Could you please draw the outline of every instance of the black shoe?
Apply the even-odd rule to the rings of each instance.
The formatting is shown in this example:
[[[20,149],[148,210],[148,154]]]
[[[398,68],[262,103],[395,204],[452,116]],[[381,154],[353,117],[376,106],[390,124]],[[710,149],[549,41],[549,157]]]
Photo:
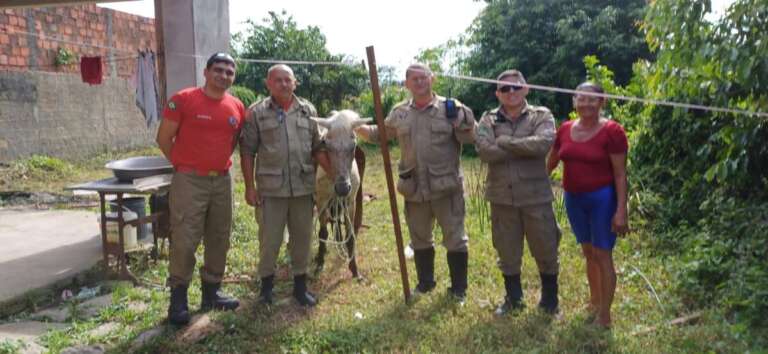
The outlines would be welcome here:
[[[451,287],[448,289],[450,293],[463,303],[466,298],[467,281],[468,261],[468,252],[448,252],[447,257],[451,281]]]
[[[436,287],[436,283],[434,279],[434,264],[435,252],[434,248],[428,248],[426,249],[414,250],[414,259],[418,282],[415,288],[416,293],[427,293],[431,291]]]
[[[202,293],[201,310],[205,311],[213,309],[220,310],[233,310],[240,306],[238,300],[223,293],[220,289],[222,283],[211,283],[203,281],[201,284],[202,286]]]
[[[270,275],[261,279],[261,288],[259,298],[259,302],[266,305],[273,305],[273,293],[274,279],[274,275]]]
[[[559,311],[558,288],[557,274],[540,274],[541,280],[541,298],[538,306],[545,312],[549,314],[557,314]]]
[[[317,301],[314,295],[307,290],[306,281],[307,276],[308,275],[304,274],[294,276],[294,285],[293,296],[301,306],[308,307],[312,307],[316,305]]]
[[[168,320],[172,325],[181,326],[188,324],[190,320],[190,316],[188,306],[187,286],[176,286],[171,288],[170,302],[168,310]]]
[[[504,303],[495,310],[495,314],[500,316],[510,312],[514,312],[522,310],[524,308],[524,304],[522,300],[523,294],[521,285],[520,274],[510,276],[504,274],[504,278],[506,294]]]

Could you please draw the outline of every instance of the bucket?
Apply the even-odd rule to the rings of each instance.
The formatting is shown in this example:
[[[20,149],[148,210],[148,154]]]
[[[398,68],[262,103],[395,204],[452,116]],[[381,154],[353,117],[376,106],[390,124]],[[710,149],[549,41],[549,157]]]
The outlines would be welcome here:
[[[132,225],[125,225],[123,230],[124,242],[124,249],[127,251],[138,247],[136,227]],[[119,240],[118,221],[107,221],[106,225],[107,235],[107,242],[110,243],[119,244]],[[137,214],[128,210],[123,210],[123,218],[125,222],[128,222],[137,219]],[[106,217],[118,217],[117,212],[110,212],[106,213]]]
[[[138,218],[142,218],[146,216],[146,206],[144,197],[132,197],[128,198],[123,198],[123,206],[136,214]],[[143,222],[138,229],[137,238],[141,240],[145,239],[149,234],[149,224]],[[117,206],[116,202],[110,202],[110,211],[117,213]]]

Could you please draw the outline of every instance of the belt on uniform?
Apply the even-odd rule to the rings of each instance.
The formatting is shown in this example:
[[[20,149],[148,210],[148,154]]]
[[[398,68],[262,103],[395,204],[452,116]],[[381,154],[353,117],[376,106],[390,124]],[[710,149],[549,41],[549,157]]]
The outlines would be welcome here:
[[[185,173],[194,174],[198,176],[225,176],[230,172],[227,170],[211,170],[199,169],[183,166],[175,167],[175,171],[181,173]]]

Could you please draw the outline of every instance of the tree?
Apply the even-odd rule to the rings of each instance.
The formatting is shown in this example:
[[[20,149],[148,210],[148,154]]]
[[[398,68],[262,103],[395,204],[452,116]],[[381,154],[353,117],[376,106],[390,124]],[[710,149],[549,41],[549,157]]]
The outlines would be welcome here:
[[[315,105],[320,115],[324,115],[333,109],[340,109],[347,98],[359,95],[366,86],[367,70],[360,65],[355,65],[344,56],[331,54],[326,48],[326,38],[315,25],[300,29],[293,18],[285,12],[279,13],[269,12],[269,16],[263,20],[261,24],[248,20],[249,27],[246,32],[236,34],[233,39],[233,47],[239,58],[263,60],[280,60],[345,62],[346,65],[291,65],[299,84],[296,91],[297,95],[307,98]],[[275,63],[258,63],[250,62],[240,64],[236,83],[252,89],[259,94],[268,95],[265,83],[267,69]]]
[[[765,314],[768,309],[768,237],[768,149],[768,118],[755,115],[725,113],[649,105],[638,111],[630,158],[630,168],[645,216],[649,219],[649,233],[658,249],[679,259],[683,266],[673,270],[678,288],[688,303],[698,306],[715,303],[729,313],[729,318],[764,326],[768,325]],[[764,0],[736,0],[720,21],[713,23],[705,19],[711,7],[710,0],[657,0],[651,2],[643,25],[650,47],[656,54],[656,62],[639,69],[634,80],[644,97],[656,99],[768,113],[768,3]]]
[[[229,90],[232,95],[236,97],[247,107],[261,99],[262,97],[258,95],[252,90],[246,87],[237,85],[233,85]]]
[[[528,81],[533,84],[572,88],[586,78],[582,58],[588,55],[595,55],[614,72],[618,84],[628,83],[632,73],[632,64],[639,59],[648,59],[652,57],[637,24],[644,16],[645,0],[555,0],[537,1],[513,0],[497,1],[485,0],[488,4],[470,27],[467,42],[470,52],[462,64],[461,71],[474,77],[493,78],[502,71],[514,68],[522,71]],[[476,110],[488,109],[496,105],[493,86],[481,83],[461,84],[461,98]],[[532,90],[530,100],[548,106],[559,119],[564,119],[571,110],[571,96]]]

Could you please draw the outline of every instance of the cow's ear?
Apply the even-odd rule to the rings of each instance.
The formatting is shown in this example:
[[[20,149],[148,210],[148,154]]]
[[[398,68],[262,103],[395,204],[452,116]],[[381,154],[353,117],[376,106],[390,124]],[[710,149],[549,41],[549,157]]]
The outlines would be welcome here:
[[[351,125],[352,129],[354,129],[365,124],[367,124],[373,121],[373,118],[359,118],[354,121],[353,121]]]
[[[337,115],[340,112],[336,110],[333,110],[329,112],[329,118],[330,118]]]
[[[330,129],[330,122],[328,119],[319,117],[311,117],[309,118],[313,120],[316,122],[322,127],[328,129]]]

